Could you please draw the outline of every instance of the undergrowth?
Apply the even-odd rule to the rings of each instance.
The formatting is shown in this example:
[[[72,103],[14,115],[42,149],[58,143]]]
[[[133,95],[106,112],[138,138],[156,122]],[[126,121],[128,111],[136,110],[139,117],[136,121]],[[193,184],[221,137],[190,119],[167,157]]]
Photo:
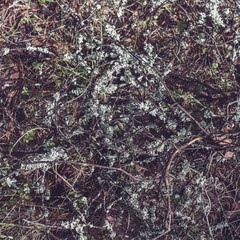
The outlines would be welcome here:
[[[137,1],[123,0],[87,1],[47,0],[5,0],[0,5],[1,42],[0,53],[0,158],[0,239],[89,239],[94,240],[101,239],[238,239],[240,235],[238,224],[239,214],[239,134],[240,104],[238,96],[239,78],[235,71],[239,68],[239,1],[141,0]]]

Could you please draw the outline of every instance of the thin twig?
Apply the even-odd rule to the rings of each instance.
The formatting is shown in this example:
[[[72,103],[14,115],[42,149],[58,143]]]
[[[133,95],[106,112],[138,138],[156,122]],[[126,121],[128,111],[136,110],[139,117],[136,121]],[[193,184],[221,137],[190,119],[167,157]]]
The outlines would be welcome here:
[[[204,133],[205,133],[208,137],[210,133],[202,127],[200,123],[189,113],[188,114],[187,110],[184,109],[186,108],[184,108],[178,103],[176,103],[176,104],[188,117],[193,120]]]
[[[39,127],[35,128],[29,130],[22,135],[15,143],[11,149],[9,153],[10,157],[11,155],[11,154],[16,145],[19,143],[22,138],[24,138],[24,136],[26,136],[29,132],[37,130],[42,130],[45,128]]]
[[[198,137],[183,145],[174,152],[171,157],[167,166],[167,167],[165,171],[165,177],[164,175],[165,183],[166,187],[168,196],[168,211],[167,215],[169,218],[169,224],[171,224],[171,220],[173,219],[173,213],[171,207],[170,189],[169,178],[169,171],[173,161],[179,152],[186,148],[190,145],[197,141],[201,140],[204,138],[202,137]],[[169,228],[168,230],[170,231]]]

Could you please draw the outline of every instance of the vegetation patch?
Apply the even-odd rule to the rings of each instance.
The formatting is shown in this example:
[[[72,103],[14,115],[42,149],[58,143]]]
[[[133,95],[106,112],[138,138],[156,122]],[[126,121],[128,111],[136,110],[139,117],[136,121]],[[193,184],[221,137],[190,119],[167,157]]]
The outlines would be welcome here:
[[[49,0],[5,0],[0,5],[1,44],[0,51],[0,239],[96,239],[116,240],[153,239],[238,239],[240,234],[238,224],[240,204],[239,186],[239,140],[240,130],[239,71],[240,67],[239,46],[239,16],[240,6],[238,1],[141,0],[137,1],[123,0],[87,1]]]

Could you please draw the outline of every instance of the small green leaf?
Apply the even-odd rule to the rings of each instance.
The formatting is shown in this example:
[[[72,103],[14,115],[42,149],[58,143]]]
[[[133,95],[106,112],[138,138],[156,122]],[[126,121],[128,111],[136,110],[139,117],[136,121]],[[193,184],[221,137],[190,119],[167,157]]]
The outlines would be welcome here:
[[[55,147],[55,143],[54,142],[50,142],[48,146],[50,148],[51,148]]]
[[[23,142],[28,144],[29,142],[33,140],[35,135],[35,131],[31,130],[33,131],[29,131],[23,138]]]
[[[218,67],[218,62],[217,64],[216,62],[212,64],[212,67],[215,69],[219,68]]]
[[[145,1],[143,2],[143,6],[145,6],[149,3],[146,1]]]
[[[69,191],[71,192],[68,192],[69,197],[70,195],[74,195],[75,193],[73,191]]]
[[[118,122],[117,126],[118,126],[119,129],[124,130],[124,127],[122,123]]]
[[[29,195],[25,195],[22,199],[22,201],[29,200],[30,198],[30,196]]]
[[[2,235],[1,233],[0,238],[1,239],[13,239],[13,237],[11,236]]]
[[[49,1],[50,0],[38,0],[39,3],[45,3]]]
[[[33,62],[32,65],[35,69],[41,69],[42,63],[37,62]]]
[[[24,24],[28,22],[28,19],[25,15],[21,20],[20,24]]]
[[[14,204],[18,202],[19,200],[16,198],[12,198],[8,201],[12,204]]]
[[[179,33],[180,33],[187,28],[187,25],[185,24],[181,21],[180,20],[177,24],[177,28]]]
[[[23,185],[25,189],[26,186],[26,188],[31,186],[30,185],[29,183],[26,183]]]

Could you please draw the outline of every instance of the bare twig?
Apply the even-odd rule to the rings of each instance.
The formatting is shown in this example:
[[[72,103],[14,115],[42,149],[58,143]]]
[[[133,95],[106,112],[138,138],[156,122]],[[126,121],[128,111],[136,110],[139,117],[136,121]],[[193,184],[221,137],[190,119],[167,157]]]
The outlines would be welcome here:
[[[203,132],[208,136],[209,134],[209,132],[205,130],[197,120],[189,113],[188,113],[186,109],[182,107],[179,103],[176,103],[176,104],[189,118],[194,121]]]
[[[190,145],[197,141],[202,140],[202,137],[198,137],[183,145],[174,152],[171,157],[167,166],[166,171],[165,169],[165,174],[164,179],[165,177],[165,183],[167,191],[168,197],[168,211],[167,215],[169,218],[169,224],[171,224],[171,220],[173,219],[173,213],[171,209],[171,200],[170,195],[169,172],[171,166],[173,161],[179,152],[186,148]],[[170,231],[170,227],[168,227],[169,232]]]
[[[24,138],[24,136],[26,136],[29,132],[37,130],[42,130],[45,128],[39,127],[35,128],[29,130],[22,135],[15,143],[11,149],[9,153],[10,157],[11,155],[11,154],[16,145],[19,143],[22,138]]]

